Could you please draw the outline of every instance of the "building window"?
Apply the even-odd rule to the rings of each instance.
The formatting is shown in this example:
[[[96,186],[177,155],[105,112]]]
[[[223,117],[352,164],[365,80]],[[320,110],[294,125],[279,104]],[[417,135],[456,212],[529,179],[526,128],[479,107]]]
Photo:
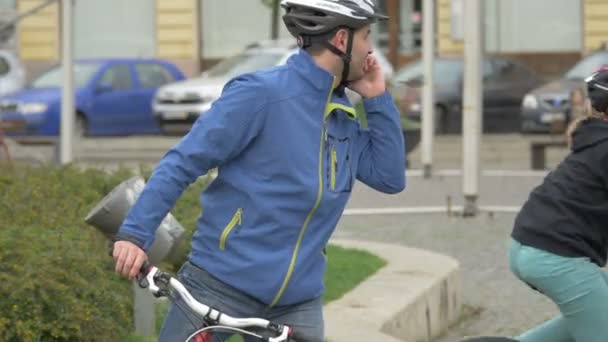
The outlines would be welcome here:
[[[579,51],[582,46],[582,10],[581,0],[552,0],[550,6],[544,1],[512,0],[486,0],[484,4],[485,27],[484,31],[486,52],[493,53],[542,52],[556,52]]]

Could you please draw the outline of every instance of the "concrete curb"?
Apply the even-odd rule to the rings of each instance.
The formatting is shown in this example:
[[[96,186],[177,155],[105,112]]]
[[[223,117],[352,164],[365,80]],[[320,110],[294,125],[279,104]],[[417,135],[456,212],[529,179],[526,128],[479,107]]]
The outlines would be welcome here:
[[[453,258],[424,250],[395,245],[345,240],[332,240],[331,243],[344,247],[366,250],[386,260],[387,265],[340,299],[325,306],[324,313],[327,338],[333,342],[352,341],[378,341],[395,342],[399,341],[416,342],[429,341],[445,332],[451,324],[459,318],[461,309],[460,290],[460,267],[458,262]]]

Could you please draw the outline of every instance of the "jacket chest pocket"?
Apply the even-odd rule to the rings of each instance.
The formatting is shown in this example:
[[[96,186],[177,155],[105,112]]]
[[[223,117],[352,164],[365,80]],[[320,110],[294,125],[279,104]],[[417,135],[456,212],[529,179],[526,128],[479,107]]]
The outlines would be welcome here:
[[[348,137],[338,138],[328,133],[326,143],[325,157],[326,163],[326,188],[331,192],[338,193],[351,192],[353,181],[353,175],[350,148],[351,150],[351,139]]]

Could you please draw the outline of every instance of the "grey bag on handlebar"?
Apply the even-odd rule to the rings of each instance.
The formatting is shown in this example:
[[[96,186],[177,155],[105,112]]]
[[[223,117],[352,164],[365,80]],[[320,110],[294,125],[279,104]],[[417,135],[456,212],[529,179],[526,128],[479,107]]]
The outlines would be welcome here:
[[[85,221],[99,230],[106,236],[111,239],[116,235],[129,210],[133,205],[143,190],[146,181],[143,178],[138,176],[123,182],[117,186],[96,205],[86,216]],[[150,263],[156,264],[168,257],[172,257],[178,246],[184,238],[185,230],[181,224],[175,219],[171,213],[168,213],[156,231],[155,240],[153,244],[147,252]]]

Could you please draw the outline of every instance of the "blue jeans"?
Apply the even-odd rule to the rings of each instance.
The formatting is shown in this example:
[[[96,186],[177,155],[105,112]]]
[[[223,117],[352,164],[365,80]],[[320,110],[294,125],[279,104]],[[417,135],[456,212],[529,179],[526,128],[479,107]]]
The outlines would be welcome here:
[[[320,342],[324,340],[324,325],[322,308],[323,308],[322,298],[318,298],[298,304],[283,306],[270,307],[215,278],[204,270],[187,261],[179,271],[178,277],[195,299],[228,315],[237,318],[247,318],[252,317],[266,319],[276,323],[285,324],[302,334],[308,337],[306,342]],[[159,336],[159,342],[173,342],[184,341],[193,333],[201,327],[201,318],[196,315],[189,309],[181,298],[177,298],[170,308]],[[229,338],[230,334],[213,332],[213,342],[224,341]],[[257,340],[246,337],[245,342],[252,342]]]
[[[530,330],[518,337],[521,342],[608,342],[608,274],[587,258],[565,257],[524,245],[512,239],[509,253],[511,270],[518,278],[537,289],[552,300],[558,307],[561,312],[560,316]]]

